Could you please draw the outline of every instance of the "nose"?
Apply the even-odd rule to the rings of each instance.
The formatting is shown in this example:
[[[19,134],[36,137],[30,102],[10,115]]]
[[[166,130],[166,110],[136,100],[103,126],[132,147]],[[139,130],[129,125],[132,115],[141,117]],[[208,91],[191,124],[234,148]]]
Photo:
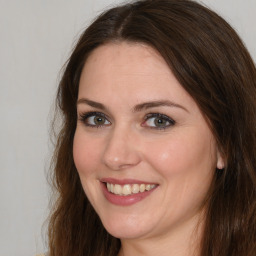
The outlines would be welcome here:
[[[118,129],[116,128],[110,133],[106,139],[106,146],[103,155],[102,159],[104,164],[109,168],[113,170],[119,170],[135,166],[140,163],[141,159],[140,154],[138,147],[138,139],[136,135],[131,131],[126,129]]]

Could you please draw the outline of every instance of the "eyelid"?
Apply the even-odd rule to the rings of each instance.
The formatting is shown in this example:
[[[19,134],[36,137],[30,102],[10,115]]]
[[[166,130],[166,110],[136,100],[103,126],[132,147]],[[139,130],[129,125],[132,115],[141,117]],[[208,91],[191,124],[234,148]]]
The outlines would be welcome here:
[[[78,120],[80,121],[85,125],[91,127],[98,128],[103,126],[107,126],[110,124],[96,125],[97,124],[93,125],[92,125],[86,122],[86,121],[89,117],[96,116],[103,117],[105,119],[111,124],[110,120],[109,122],[109,117],[103,113],[101,112],[93,111],[89,111],[87,112],[83,112],[78,114]]]
[[[106,117],[106,115],[101,112],[93,111],[89,111],[87,112],[83,112],[79,113],[79,117],[84,119],[89,117],[91,116],[95,116],[93,115],[98,116]]]
[[[161,130],[166,129],[176,124],[176,123],[173,119],[168,116],[164,114],[158,113],[149,113],[144,117],[144,121],[142,122],[141,126],[144,127],[157,130]],[[95,111],[90,111],[86,112],[82,112],[78,114],[78,120],[82,122],[85,125],[89,127],[98,128],[108,126],[112,124],[109,117],[105,114],[101,112]],[[145,123],[152,118],[157,118],[162,119],[168,122],[169,124],[163,126],[151,125],[146,125]],[[91,124],[87,122],[88,118],[92,117],[94,116],[102,117],[109,123],[107,124]]]
[[[161,130],[166,129],[176,124],[175,120],[164,114],[158,113],[150,113],[146,115],[144,119],[145,121],[142,123],[145,124],[149,119],[153,118],[157,118],[157,117],[167,121],[168,123],[169,121],[169,124],[165,126],[161,127],[162,126],[157,127],[159,126],[153,126],[141,125],[148,128],[153,129]]]

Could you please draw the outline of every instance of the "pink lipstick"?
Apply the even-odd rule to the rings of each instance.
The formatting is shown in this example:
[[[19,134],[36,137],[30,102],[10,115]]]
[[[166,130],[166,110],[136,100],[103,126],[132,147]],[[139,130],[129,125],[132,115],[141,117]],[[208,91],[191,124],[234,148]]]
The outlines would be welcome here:
[[[111,203],[117,205],[124,206],[128,206],[136,203],[142,200],[148,196],[157,188],[158,184],[138,180],[130,179],[119,180],[111,178],[104,178],[106,179],[101,179],[101,185],[105,198]]]

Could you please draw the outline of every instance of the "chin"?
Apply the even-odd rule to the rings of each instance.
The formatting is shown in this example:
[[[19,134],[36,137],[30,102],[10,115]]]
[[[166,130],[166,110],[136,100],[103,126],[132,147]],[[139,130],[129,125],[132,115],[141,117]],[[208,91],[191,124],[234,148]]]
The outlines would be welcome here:
[[[143,237],[150,233],[151,233],[152,227],[154,223],[151,221],[143,221],[140,215],[140,218],[136,218],[136,216],[119,216],[115,215],[117,216],[113,216],[110,218],[102,217],[101,219],[104,226],[108,233],[109,233],[113,236],[120,239],[135,239]]]
[[[121,227],[117,226],[113,226],[111,227],[106,227],[107,232],[113,236],[120,239],[137,239],[146,236],[146,235],[148,232],[146,230],[138,228],[138,226],[134,227],[127,227],[125,226]]]

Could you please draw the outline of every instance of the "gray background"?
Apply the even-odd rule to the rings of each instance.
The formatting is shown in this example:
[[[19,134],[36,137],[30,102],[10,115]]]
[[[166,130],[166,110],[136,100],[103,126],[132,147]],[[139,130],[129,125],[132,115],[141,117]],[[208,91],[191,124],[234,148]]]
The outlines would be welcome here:
[[[91,20],[105,8],[121,1],[99,0],[75,0],[71,1],[63,0],[0,0],[0,161],[1,165],[0,170],[0,256],[29,256],[46,250],[45,237],[42,226],[48,212],[49,188],[46,181],[46,171],[49,165],[52,150],[49,138],[49,131],[53,102],[59,78],[60,70],[68,56],[75,41],[82,30]],[[214,9],[233,25],[243,39],[255,61],[256,59],[256,25],[256,0],[204,0],[203,2]]]

